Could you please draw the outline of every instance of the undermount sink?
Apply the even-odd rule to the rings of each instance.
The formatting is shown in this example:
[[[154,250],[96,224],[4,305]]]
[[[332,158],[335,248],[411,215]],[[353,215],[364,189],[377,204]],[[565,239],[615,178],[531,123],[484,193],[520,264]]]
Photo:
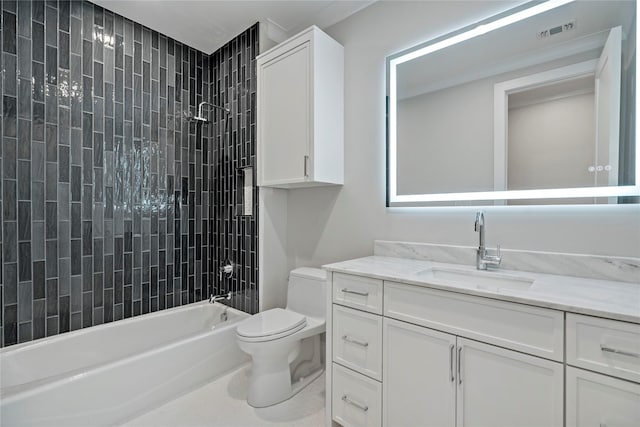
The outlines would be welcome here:
[[[535,280],[529,278],[500,273],[480,271],[471,271],[441,268],[435,267],[416,273],[420,278],[437,280],[439,282],[456,284],[479,289],[497,291],[504,289],[523,291],[529,290]]]

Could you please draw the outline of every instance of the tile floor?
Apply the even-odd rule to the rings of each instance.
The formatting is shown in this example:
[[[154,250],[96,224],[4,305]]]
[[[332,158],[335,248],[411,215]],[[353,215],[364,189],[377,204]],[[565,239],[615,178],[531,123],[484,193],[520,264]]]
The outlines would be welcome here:
[[[292,398],[280,404],[267,408],[256,409],[249,406],[246,401],[250,365],[246,365],[206,385],[165,404],[122,425],[121,427],[150,427],[169,426],[174,427],[183,426],[187,427],[204,426],[248,426],[281,426],[320,427],[324,425],[325,396],[325,378],[323,374]]]

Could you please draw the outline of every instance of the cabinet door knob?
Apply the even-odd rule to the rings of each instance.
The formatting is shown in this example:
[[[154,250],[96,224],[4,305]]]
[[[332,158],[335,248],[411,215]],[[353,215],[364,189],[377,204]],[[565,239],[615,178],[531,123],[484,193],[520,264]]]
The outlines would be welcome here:
[[[308,161],[309,157],[310,156],[306,155],[304,157],[304,177],[309,177],[308,172]]]

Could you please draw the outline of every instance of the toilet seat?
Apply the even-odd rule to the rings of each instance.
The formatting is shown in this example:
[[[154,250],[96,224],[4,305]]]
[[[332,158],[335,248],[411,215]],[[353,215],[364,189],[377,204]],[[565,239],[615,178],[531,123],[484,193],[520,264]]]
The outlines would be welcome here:
[[[306,316],[292,311],[279,308],[275,308],[254,315],[239,324],[236,331],[239,339],[249,342],[257,342],[274,340],[288,336],[302,329],[306,326]]]

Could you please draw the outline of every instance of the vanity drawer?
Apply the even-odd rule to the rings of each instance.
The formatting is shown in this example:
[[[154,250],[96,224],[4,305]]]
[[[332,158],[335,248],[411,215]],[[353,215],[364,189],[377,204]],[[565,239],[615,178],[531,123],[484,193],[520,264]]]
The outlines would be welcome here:
[[[369,278],[358,276],[339,273],[333,273],[333,301],[336,303],[382,315],[382,280]]]
[[[564,326],[564,313],[559,311],[445,291],[436,290],[423,287],[384,281],[384,315],[389,317],[484,342],[557,361],[563,362]]]
[[[333,360],[343,365],[380,381],[382,374],[382,317],[337,305],[333,305]]]
[[[637,324],[568,313],[567,318],[567,364],[607,374],[640,383],[640,325]]]
[[[332,406],[333,420],[345,427],[354,426],[381,426],[382,385],[378,382],[334,363],[333,366],[333,375]]]

